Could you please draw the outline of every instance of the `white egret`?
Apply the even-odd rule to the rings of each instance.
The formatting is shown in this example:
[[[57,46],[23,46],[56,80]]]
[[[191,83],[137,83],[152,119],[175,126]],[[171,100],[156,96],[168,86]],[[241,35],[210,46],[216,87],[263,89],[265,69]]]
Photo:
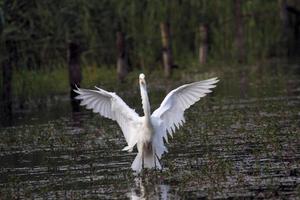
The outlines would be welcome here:
[[[163,153],[168,151],[163,142],[168,142],[168,134],[171,135],[185,122],[184,115],[184,111],[211,91],[210,89],[215,87],[218,80],[217,78],[212,78],[210,79],[183,85],[171,91],[165,98],[158,109],[157,109],[151,114],[150,104],[148,97],[146,83],[144,74],[140,74],[139,79],[140,89],[144,116],[140,117],[133,109],[129,108],[127,104],[117,95],[115,93],[106,91],[100,88],[96,87],[97,90],[93,90],[77,88],[76,92],[80,94],[75,98],[83,101],[79,105],[83,105],[104,117],[117,121],[124,135],[128,146],[122,149],[131,152],[136,144],[137,146],[138,153],[131,166],[133,170],[139,172],[145,168],[154,168],[161,169],[160,160]]]

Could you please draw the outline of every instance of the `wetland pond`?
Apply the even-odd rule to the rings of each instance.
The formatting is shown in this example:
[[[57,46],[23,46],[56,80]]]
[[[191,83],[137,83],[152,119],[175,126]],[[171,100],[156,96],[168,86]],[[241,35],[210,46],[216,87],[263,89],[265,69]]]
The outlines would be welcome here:
[[[237,81],[227,76],[223,76],[216,89],[186,112],[186,124],[174,136],[167,145],[169,153],[164,155],[161,162],[164,167],[162,171],[146,171],[141,175],[134,174],[130,167],[137,151],[130,153],[121,151],[126,144],[120,129],[115,122],[102,118],[97,115],[83,109],[78,113],[72,113],[67,98],[58,98],[57,103],[46,107],[27,111],[15,111],[12,125],[0,128],[0,199],[195,199],[241,199],[263,198],[268,199],[299,199],[300,195],[300,76],[296,74],[288,78],[273,71],[271,77],[248,78],[236,77]],[[129,105],[140,113],[141,106],[138,85],[131,91],[117,92]],[[149,81],[150,99],[153,109],[158,106],[166,93],[165,85],[156,86]],[[174,88],[182,82],[171,82],[169,87]]]

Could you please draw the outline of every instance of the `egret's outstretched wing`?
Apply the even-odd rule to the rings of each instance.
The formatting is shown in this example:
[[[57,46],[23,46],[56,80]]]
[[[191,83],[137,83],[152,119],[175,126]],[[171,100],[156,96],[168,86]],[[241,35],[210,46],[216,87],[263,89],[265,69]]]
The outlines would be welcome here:
[[[97,90],[93,90],[77,88],[77,90],[73,90],[79,94],[76,99],[82,100],[80,105],[84,106],[88,109],[92,109],[94,113],[99,113],[100,115],[113,120],[117,121],[117,122],[121,128],[126,140],[128,144],[127,150],[131,149],[136,143],[136,135],[134,135],[136,132],[136,126],[138,126],[139,118],[138,114],[132,109],[128,107],[128,106],[119,96],[114,93],[105,91],[105,90],[96,87]]]
[[[208,93],[212,92],[210,89],[215,87],[215,84],[219,81],[216,77],[206,80],[192,83],[180,86],[176,89],[172,90],[165,98],[158,109],[155,110],[152,115],[154,117],[159,117],[163,121],[165,129],[172,137],[172,133],[178,128],[185,122],[184,117],[184,111],[192,105],[198,101]],[[165,130],[163,136],[167,141],[167,134]]]

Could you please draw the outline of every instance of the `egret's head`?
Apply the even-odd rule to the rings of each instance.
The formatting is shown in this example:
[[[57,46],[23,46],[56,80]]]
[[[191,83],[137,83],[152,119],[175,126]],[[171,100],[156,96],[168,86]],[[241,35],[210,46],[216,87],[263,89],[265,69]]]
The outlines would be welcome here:
[[[146,85],[145,76],[142,72],[139,76],[139,80],[140,84],[145,86]]]

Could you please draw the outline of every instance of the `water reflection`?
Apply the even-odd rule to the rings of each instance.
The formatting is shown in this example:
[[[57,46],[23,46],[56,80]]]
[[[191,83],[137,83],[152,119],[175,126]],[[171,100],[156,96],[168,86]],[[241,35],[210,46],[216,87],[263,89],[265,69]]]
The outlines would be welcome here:
[[[72,124],[75,128],[76,127],[80,128],[82,125],[82,119],[81,121],[82,113],[80,112],[75,112],[73,109],[72,114]]]
[[[163,184],[159,183],[157,184],[150,181],[143,177],[136,177],[134,180],[135,184],[131,191],[127,196],[131,199],[133,200],[150,199],[159,199],[163,200],[170,199],[170,195],[169,190],[170,192],[170,186],[168,185]]]

